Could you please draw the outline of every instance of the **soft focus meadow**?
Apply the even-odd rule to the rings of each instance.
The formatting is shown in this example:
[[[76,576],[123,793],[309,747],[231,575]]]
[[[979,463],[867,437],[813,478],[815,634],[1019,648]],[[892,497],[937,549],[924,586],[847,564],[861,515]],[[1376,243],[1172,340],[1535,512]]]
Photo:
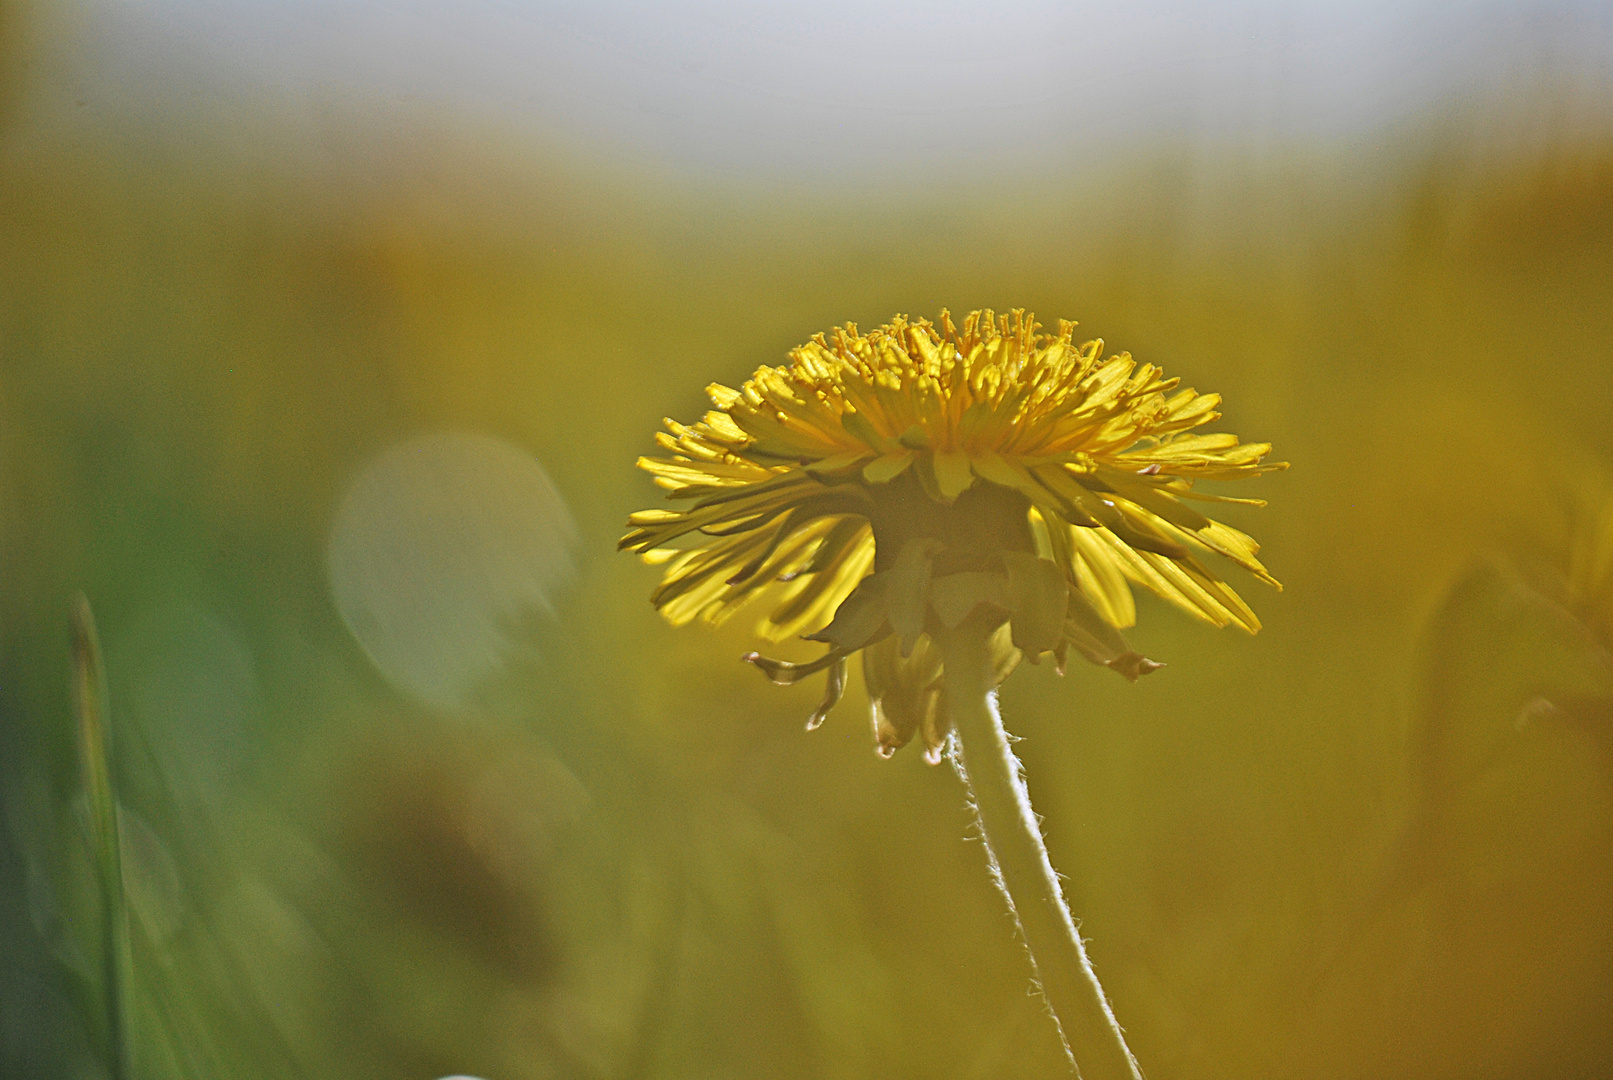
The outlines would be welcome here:
[[[1169,667],[1134,686],[1095,667],[1022,669],[1002,700],[1093,959],[1143,1066],[1153,1078],[1591,1078],[1613,1068],[1613,588],[1572,591],[1613,488],[1613,21],[1593,6],[1526,18],[1504,7],[1444,13],[1488,78],[1383,94],[1350,123],[1306,125],[1310,97],[1268,85],[1248,101],[1289,102],[1282,124],[1223,100],[1211,123],[1128,122],[1126,91],[1112,91],[1102,126],[1020,130],[1007,112],[897,106],[869,117],[850,88],[820,101],[798,142],[715,99],[746,98],[744,63],[683,71],[708,96],[560,114],[588,25],[540,59],[553,78],[485,109],[354,68],[265,73],[202,40],[231,17],[229,4],[28,5],[0,5],[0,1073],[21,1077],[107,1076],[105,998],[69,690],[69,619],[77,592],[92,603],[103,643],[132,943],[131,1037],[137,1077],[1015,1078],[1060,1075],[1062,1059],[949,769],[875,757],[859,684],[817,733],[802,732],[818,687],[773,688],[737,658],[756,644],[743,617],[716,631],[667,628],[646,603],[656,572],[613,550],[626,515],[658,494],[634,463],[664,416],[695,418],[708,382],[734,383],[830,325],[991,306],[1062,318],[1226,401],[1219,424],[1294,465],[1235,493],[1271,501],[1225,517],[1258,538],[1283,593],[1229,577],[1266,623],[1259,636],[1207,629],[1144,597],[1132,641]],[[351,5],[337,30],[387,56],[396,36],[471,35],[429,5]],[[1171,84],[1160,66],[1109,51],[1114,80]],[[1273,55],[1292,45],[1277,8],[1247,17]],[[1072,98],[1029,96],[1043,125]],[[935,68],[969,67],[967,34]],[[1303,51],[1276,67],[1305,83]]]

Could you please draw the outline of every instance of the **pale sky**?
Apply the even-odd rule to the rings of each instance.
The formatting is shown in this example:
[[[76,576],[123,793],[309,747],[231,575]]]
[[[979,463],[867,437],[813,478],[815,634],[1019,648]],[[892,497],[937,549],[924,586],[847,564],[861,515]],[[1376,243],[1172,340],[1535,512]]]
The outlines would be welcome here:
[[[955,168],[1025,167],[1127,142],[1179,136],[1233,141],[1332,140],[1380,129],[1464,95],[1505,96],[1540,79],[1574,83],[1578,95],[1613,102],[1613,4],[1602,0],[1442,3],[1425,0],[1209,4],[1178,0],[1126,3],[843,0],[675,3],[593,0],[86,0],[78,54],[101,78],[140,87],[130,99],[170,105],[238,94],[323,110],[426,109],[549,136],[571,137],[676,167],[743,175],[820,173],[827,177]]]

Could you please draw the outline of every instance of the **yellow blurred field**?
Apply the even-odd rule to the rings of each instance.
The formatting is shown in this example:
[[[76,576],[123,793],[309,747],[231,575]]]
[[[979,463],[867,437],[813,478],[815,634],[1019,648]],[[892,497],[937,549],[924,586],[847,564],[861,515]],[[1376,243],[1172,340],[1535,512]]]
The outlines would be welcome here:
[[[656,574],[613,550],[623,519],[655,494],[633,463],[664,416],[698,416],[707,382],[734,382],[830,325],[989,306],[1064,318],[1226,400],[1224,426],[1294,465],[1255,484],[1268,509],[1230,508],[1286,589],[1240,588],[1266,624],[1259,636],[1206,629],[1143,599],[1133,640],[1170,666],[1135,687],[1096,669],[1021,671],[1002,694],[1052,847],[1106,988],[1152,1078],[1599,1077],[1613,1065],[1613,715],[1524,709],[1570,683],[1594,698],[1612,640],[1569,653],[1513,620],[1567,574],[1574,509],[1613,474],[1613,108],[1581,95],[1568,126],[1551,88],[1522,88],[1512,113],[1454,99],[1387,133],[1246,151],[1158,139],[1092,168],[838,186],[700,176],[560,139],[532,142],[431,114],[339,115],[320,133],[250,100],[136,124],[112,107],[53,105],[50,72],[28,67],[64,17],[0,7],[7,96],[0,145],[0,809],[0,1072],[99,1077],[77,901],[67,625],[76,590],[93,602],[106,652],[135,936],[137,1058],[142,1076],[1041,1078],[1061,1065],[949,769],[875,757],[858,684],[820,732],[801,732],[816,690],[772,688],[736,658],[754,645],[746,618],[712,632],[664,627],[645,601]],[[445,691],[428,703],[386,678],[331,597],[332,524],[357,475],[390,448],[441,432],[475,433],[534,456],[553,485],[551,570],[505,609],[510,534],[488,534],[487,610],[465,615],[436,570],[371,585],[440,630],[395,654]]]

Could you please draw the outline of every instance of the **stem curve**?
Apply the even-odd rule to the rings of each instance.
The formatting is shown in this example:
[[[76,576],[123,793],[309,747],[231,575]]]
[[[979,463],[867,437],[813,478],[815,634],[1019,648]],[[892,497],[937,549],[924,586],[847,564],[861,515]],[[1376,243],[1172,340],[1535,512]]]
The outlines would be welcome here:
[[[938,636],[944,664],[943,704],[954,726],[952,761],[967,789],[995,879],[1007,900],[1025,941],[1038,987],[1057,1025],[1073,1072],[1083,1080],[1142,1080],[1142,1075],[1089,961],[1043,841],[1040,824],[1031,803],[1020,762],[1014,754],[997,708],[988,643],[995,626],[977,614]]]

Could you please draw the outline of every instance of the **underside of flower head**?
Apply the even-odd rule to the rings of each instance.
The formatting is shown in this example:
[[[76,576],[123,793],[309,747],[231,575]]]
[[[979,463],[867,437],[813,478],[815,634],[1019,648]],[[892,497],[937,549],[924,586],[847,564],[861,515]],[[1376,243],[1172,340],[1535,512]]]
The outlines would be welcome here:
[[[1159,666],[1134,652],[1119,632],[1136,621],[1131,585],[1141,585],[1205,622],[1258,631],[1257,617],[1200,557],[1223,556],[1273,586],[1251,538],[1198,512],[1189,502],[1262,502],[1199,493],[1196,481],[1241,479],[1286,466],[1261,462],[1271,447],[1192,431],[1218,417],[1219,396],[1198,394],[1124,353],[1105,357],[1101,339],[1075,345],[1070,321],[1047,335],[1022,311],[1001,316],[972,312],[959,329],[944,311],[938,324],[900,317],[865,335],[849,324],[791,351],[788,365],[761,368],[739,389],[708,387],[715,409],[690,426],[669,420],[657,439],[668,455],[639,460],[681,508],[637,512],[620,544],[667,568],[651,600],[675,625],[698,619],[717,625],[754,598],[767,600],[759,632],[771,641],[803,633],[830,646],[824,657],[803,666],[747,656],[778,683],[829,670],[829,691],[810,724],[820,722],[844,688],[846,659],[860,650],[879,748],[887,754],[920,734],[934,757],[947,738],[936,707],[944,676],[932,638],[983,608],[1003,622],[993,641],[999,680],[1022,658],[1052,654],[1061,669],[1070,649],[1133,680]]]

